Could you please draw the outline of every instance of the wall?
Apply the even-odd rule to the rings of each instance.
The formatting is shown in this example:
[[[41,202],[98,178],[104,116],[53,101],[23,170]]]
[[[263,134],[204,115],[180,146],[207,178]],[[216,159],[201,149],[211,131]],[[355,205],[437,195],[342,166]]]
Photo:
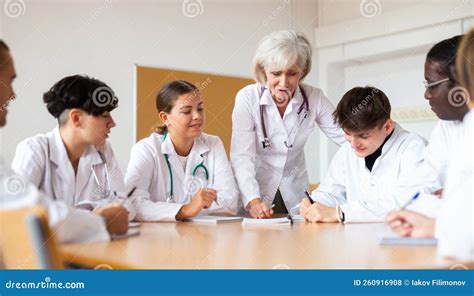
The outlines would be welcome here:
[[[271,31],[290,28],[305,32],[314,46],[313,70],[305,82],[321,87],[335,105],[346,90],[354,84],[372,83],[383,69],[395,69],[390,78],[411,77],[403,94],[396,86],[402,82],[388,80],[380,83],[397,107],[403,107],[408,99],[423,107],[421,66],[427,49],[437,41],[467,30],[473,25],[474,6],[472,0],[378,0],[283,0],[165,1],[97,0],[73,1],[5,0],[0,2],[0,36],[11,45],[19,76],[15,84],[19,99],[10,106],[8,128],[0,130],[0,153],[9,164],[18,142],[26,137],[52,129],[56,123],[48,114],[41,100],[43,93],[58,80],[66,75],[83,73],[103,80],[113,88],[120,99],[120,107],[113,112],[117,125],[112,134],[111,140],[122,168],[126,168],[130,149],[134,142],[134,79],[133,70],[135,64],[246,77],[251,77],[251,60],[258,40]],[[306,147],[308,168],[311,182],[317,182],[324,174],[336,147],[328,143],[318,131],[311,135]],[[408,127],[427,135],[434,121],[408,123]],[[24,3],[17,17],[5,8],[9,1]],[[407,50],[414,53],[409,57],[406,69],[397,68],[396,58],[405,58]]]
[[[15,83],[18,99],[9,108],[7,128],[0,131],[0,152],[6,163],[10,163],[17,143],[28,136],[49,131],[56,123],[46,110],[42,101],[42,94],[62,77],[78,73],[87,74],[105,81],[116,93],[120,100],[119,108],[112,113],[118,125],[111,134],[111,141],[122,168],[125,169],[128,162],[130,148],[134,143],[134,120],[133,114],[134,90],[134,64],[247,77],[251,77],[251,62],[256,45],[260,38],[272,31],[293,27],[305,32],[313,41],[317,1],[113,1],[25,1],[22,13],[17,16],[8,16],[6,10],[0,11],[1,37],[9,43],[15,59],[18,77]],[[185,3],[198,3],[197,10]],[[1,1],[1,7],[5,8],[6,1]]]
[[[390,98],[392,105],[392,117],[406,129],[417,133],[428,139],[437,119],[423,97],[424,89],[422,83],[424,79],[423,68],[426,53],[437,42],[465,32],[473,26],[474,14],[474,2],[466,0],[450,1],[400,1],[396,6],[393,1],[373,0],[355,1],[321,1],[320,5],[325,12],[321,17],[323,24],[315,29],[316,45],[318,53],[318,79],[320,87],[324,90],[335,105],[344,93],[353,86],[370,84],[380,87]],[[320,150],[319,177],[323,177],[326,172],[329,162],[337,147],[319,135],[318,143]],[[338,13],[347,14],[342,20],[337,17]],[[309,171],[314,172],[316,167]],[[315,178],[314,174],[309,178]]]

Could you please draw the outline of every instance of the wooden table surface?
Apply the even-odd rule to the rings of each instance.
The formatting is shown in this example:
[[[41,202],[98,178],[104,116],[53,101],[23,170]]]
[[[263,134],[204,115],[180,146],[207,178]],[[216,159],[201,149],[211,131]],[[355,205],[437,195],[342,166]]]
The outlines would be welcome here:
[[[380,236],[388,231],[387,226],[382,223],[352,224],[343,225],[336,223],[297,223],[292,226],[242,226],[241,222],[222,223],[217,225],[211,225],[186,222],[176,223],[141,223],[141,235],[122,240],[101,243],[61,245],[60,250],[66,262],[89,268],[140,269],[263,269],[281,268],[302,269],[365,269],[448,268],[455,263],[436,257],[436,247],[416,246],[380,246],[379,241]]]

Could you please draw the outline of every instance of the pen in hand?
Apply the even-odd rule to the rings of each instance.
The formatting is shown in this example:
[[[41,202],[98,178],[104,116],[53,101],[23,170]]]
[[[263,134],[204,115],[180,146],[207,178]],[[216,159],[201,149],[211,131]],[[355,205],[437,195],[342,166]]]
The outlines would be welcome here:
[[[133,187],[127,195],[127,199],[128,198],[134,193],[137,188],[136,186],[134,187]]]
[[[132,188],[127,195],[126,198],[121,198],[117,197],[117,195],[115,191],[114,190],[115,197],[116,195],[116,198],[120,200],[119,203],[122,207],[123,206],[127,199],[132,196],[132,195],[135,191],[137,187],[136,186]]]
[[[311,197],[307,190],[305,190],[305,194],[309,200],[310,203],[313,204],[314,204],[314,202]]]
[[[421,192],[417,192],[414,196],[403,205],[400,209],[401,210],[403,210],[411,204],[419,197],[420,193]]]

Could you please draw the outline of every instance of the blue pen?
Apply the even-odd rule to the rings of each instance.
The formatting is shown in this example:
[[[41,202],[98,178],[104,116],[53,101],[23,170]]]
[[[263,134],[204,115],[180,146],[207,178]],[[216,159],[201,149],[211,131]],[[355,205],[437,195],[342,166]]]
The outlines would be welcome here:
[[[420,193],[421,192],[417,192],[405,205],[400,208],[402,210],[409,206],[412,203],[419,197]]]

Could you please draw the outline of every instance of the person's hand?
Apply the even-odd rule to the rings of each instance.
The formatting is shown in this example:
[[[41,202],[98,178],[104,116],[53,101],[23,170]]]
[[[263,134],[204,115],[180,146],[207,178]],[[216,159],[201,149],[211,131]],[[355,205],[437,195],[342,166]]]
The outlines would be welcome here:
[[[300,215],[305,216],[306,212],[308,211],[312,204],[311,203],[307,197],[304,197],[301,202],[299,207],[300,209]]]
[[[306,221],[311,222],[336,222],[338,221],[338,217],[337,208],[335,207],[328,207],[317,202],[316,202],[310,206],[306,211],[304,215]]]
[[[393,212],[387,215],[386,220],[387,224],[391,227],[392,230],[401,236],[408,237],[417,237],[421,238],[426,237],[434,237],[435,220],[418,213],[412,211],[404,210]]]
[[[182,207],[176,216],[176,219],[185,219],[189,218],[194,217],[200,213],[204,209],[209,208],[217,197],[217,191],[209,188],[204,188],[206,189],[201,189],[195,194],[190,203],[187,204]]]
[[[264,218],[270,218],[272,217],[274,213],[272,209],[265,203],[263,202],[261,198],[258,197],[250,201],[248,206],[249,208],[249,213],[252,218],[259,218],[257,219]]]
[[[104,217],[105,219],[107,229],[110,234],[119,234],[117,235],[125,234],[128,230],[128,210],[124,207],[120,205],[114,204],[110,204],[96,209],[95,208],[94,212]]]

